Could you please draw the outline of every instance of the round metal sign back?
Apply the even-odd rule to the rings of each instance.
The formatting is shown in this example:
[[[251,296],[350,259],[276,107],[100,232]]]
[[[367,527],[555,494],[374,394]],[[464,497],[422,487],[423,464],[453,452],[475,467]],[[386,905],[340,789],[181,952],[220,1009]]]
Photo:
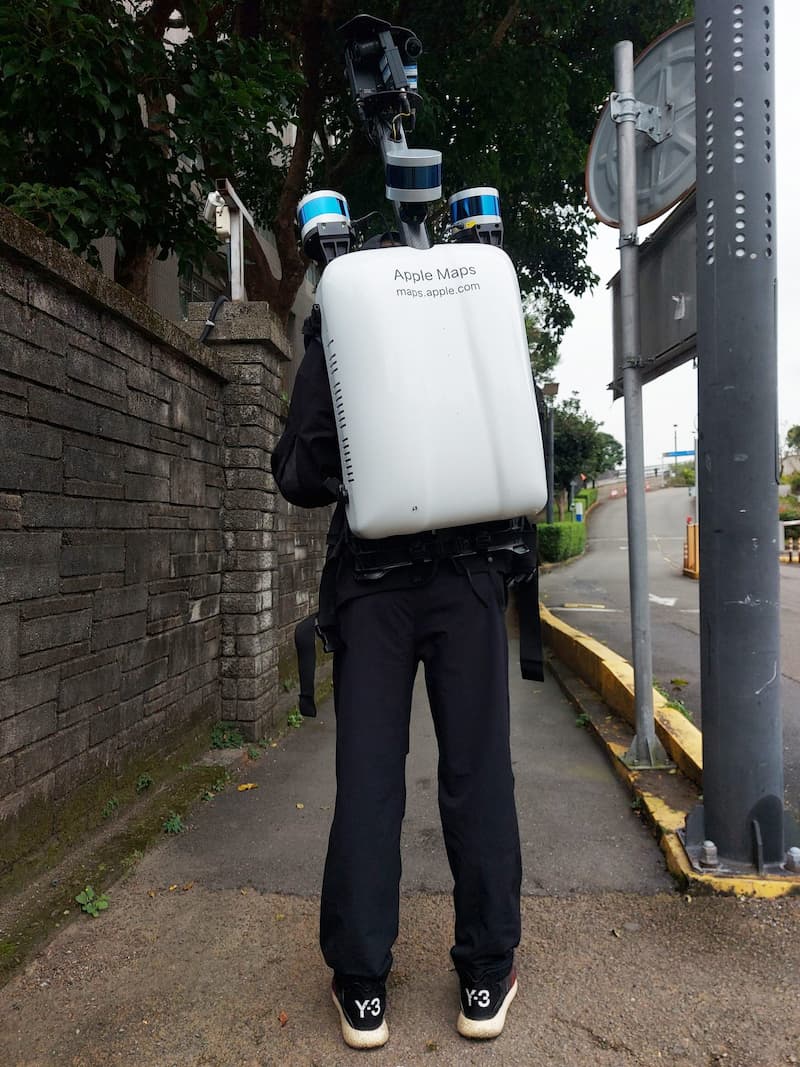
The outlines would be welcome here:
[[[637,124],[636,145],[638,222],[644,223],[656,218],[673,206],[692,190],[696,182],[695,77],[694,22],[685,22],[668,31],[649,45],[637,59],[634,69],[634,90],[637,101],[649,106]],[[586,165],[586,191],[590,206],[600,221],[615,228],[619,226],[616,124],[612,119],[609,100],[604,107],[592,138]],[[656,141],[644,130],[638,129],[642,119],[646,125],[652,121],[663,139]]]

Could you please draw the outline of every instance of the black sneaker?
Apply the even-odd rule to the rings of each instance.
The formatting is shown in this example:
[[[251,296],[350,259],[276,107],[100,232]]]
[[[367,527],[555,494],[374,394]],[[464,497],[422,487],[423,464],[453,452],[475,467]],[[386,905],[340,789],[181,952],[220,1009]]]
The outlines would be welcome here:
[[[385,982],[372,980],[334,976],[331,988],[333,1001],[340,1015],[343,1037],[348,1046],[358,1049],[376,1048],[385,1044],[388,1039],[388,1027],[384,1018],[386,998],[385,989]]]
[[[460,978],[461,1011],[457,1023],[457,1031],[464,1037],[479,1039],[495,1038],[502,1032],[508,1009],[517,992],[518,986],[515,968],[505,977],[497,981],[480,984],[475,983],[465,977]]]

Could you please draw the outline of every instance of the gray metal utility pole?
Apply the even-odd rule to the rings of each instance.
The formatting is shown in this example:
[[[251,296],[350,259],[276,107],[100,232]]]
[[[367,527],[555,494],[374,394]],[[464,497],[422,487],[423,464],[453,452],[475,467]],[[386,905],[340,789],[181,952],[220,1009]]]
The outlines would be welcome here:
[[[779,562],[778,563],[774,4],[696,0],[697,232],[699,437],[696,451],[699,466],[701,697],[703,718],[704,810],[696,820],[694,841],[687,825],[687,846],[695,842],[702,821],[702,836],[714,844],[722,867],[780,865],[784,858],[784,798],[779,670]]]
[[[553,521],[554,489],[554,412],[555,398],[558,392],[558,383],[550,383],[542,385],[542,393],[546,399],[547,411],[546,434],[546,467],[548,492],[546,508],[546,522],[551,525]]]
[[[620,257],[620,301],[625,419],[628,550],[636,725],[636,734],[625,759],[631,766],[654,767],[666,763],[666,755],[655,734],[653,710],[652,650],[648,587],[646,502],[645,493],[639,313],[637,184],[635,142],[638,109],[634,88],[633,48],[630,41],[616,43],[614,50],[615,93],[612,99],[612,113],[616,126],[618,155]]]

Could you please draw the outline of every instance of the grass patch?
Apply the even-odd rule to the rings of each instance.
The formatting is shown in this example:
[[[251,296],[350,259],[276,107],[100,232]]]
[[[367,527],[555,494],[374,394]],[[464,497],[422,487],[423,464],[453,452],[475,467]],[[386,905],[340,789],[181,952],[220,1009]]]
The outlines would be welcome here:
[[[241,732],[238,728],[235,723],[222,721],[217,723],[212,727],[211,736],[211,749],[219,749],[240,748],[244,746],[245,740]]]
[[[670,679],[670,686],[674,687],[672,693],[662,684],[657,681],[653,683],[655,689],[664,697],[668,707],[681,713],[688,721],[693,722],[693,713],[688,709],[683,701],[677,695],[683,688],[689,684],[685,679],[680,678]]]
[[[149,773],[143,773],[138,776],[135,785],[135,791],[139,796],[153,785],[154,780]]]
[[[176,812],[171,812],[162,824],[162,829],[165,834],[179,834],[185,831],[186,827],[180,814]]]

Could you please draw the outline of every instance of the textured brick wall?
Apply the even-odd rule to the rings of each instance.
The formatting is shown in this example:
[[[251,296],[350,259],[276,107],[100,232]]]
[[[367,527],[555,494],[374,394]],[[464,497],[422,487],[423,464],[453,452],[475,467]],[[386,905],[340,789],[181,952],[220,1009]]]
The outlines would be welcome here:
[[[247,734],[260,737],[297,701],[296,660],[293,637],[295,624],[316,610],[319,580],[326,550],[325,538],[332,509],[295,509],[279,496],[270,469],[270,455],[285,423],[287,394],[302,353],[293,351],[264,304],[252,303],[244,305],[223,305],[208,343],[219,355],[232,381],[224,392],[224,459],[226,484],[224,521],[225,571],[223,590],[223,717],[243,723]],[[208,305],[190,305],[188,329],[198,335],[207,316]]]
[[[58,801],[94,776],[123,766],[130,755],[191,720],[219,718],[222,568],[222,401],[225,379],[213,354],[6,212],[0,213],[0,823],[32,801]]]
[[[297,623],[316,610],[319,581],[326,550],[326,535],[333,508],[307,510],[297,508],[280,499],[276,519],[277,534],[276,543],[279,573],[279,593],[275,623],[277,631],[276,640],[279,651],[279,669],[282,686],[287,689],[296,678],[296,662],[293,639],[294,629]]]
[[[314,610],[329,512],[290,509],[277,494],[268,464],[285,413],[284,372],[293,365],[286,335],[263,304],[225,305],[209,345],[195,341],[209,308],[195,306],[186,333],[0,207],[0,875],[25,852],[30,814],[37,813],[36,846],[58,827],[57,815],[80,791],[128,769],[168,735],[178,737],[189,723],[231,719],[253,740],[273,732],[296,699],[293,624]]]

